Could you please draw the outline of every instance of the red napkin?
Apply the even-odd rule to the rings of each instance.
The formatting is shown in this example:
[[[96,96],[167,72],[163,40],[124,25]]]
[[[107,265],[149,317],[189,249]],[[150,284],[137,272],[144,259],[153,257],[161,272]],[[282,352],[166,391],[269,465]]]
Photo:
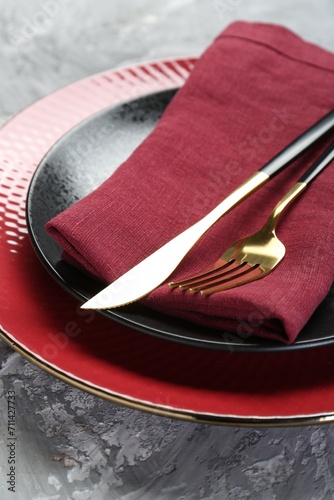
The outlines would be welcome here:
[[[334,107],[334,55],[303,40],[283,27],[258,23],[235,22],[220,34],[197,62],[190,77],[168,107],[155,130],[102,186],[48,223],[47,230],[64,248],[64,258],[76,262],[107,282],[111,282],[170,239],[209,212],[228,194],[308,127]],[[283,217],[278,228],[278,235],[287,248],[286,257],[275,271],[261,280],[227,291],[204,297],[161,286],[141,301],[151,308],[204,325],[247,336],[252,334],[291,343],[329,291],[334,277],[334,260],[331,255],[334,244],[333,218],[334,208],[334,166],[329,166]],[[219,221],[198,243],[186,257],[171,278],[178,279],[203,269],[215,261],[232,242],[259,229],[276,203],[310,165],[324,147],[323,142]]]

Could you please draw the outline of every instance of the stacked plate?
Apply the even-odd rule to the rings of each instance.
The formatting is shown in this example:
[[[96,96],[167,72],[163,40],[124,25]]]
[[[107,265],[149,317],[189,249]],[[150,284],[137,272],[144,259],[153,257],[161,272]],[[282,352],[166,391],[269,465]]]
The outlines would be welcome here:
[[[61,260],[61,249],[44,231],[45,222],[97,187],[120,165],[153,129],[166,106],[188,76],[194,62],[193,57],[153,62],[105,72],[68,86],[37,102],[16,116],[1,129],[0,184],[0,247],[1,275],[0,336],[22,355],[56,376],[78,387],[116,402],[159,414],[197,421],[238,425],[275,425],[328,422],[334,420],[334,376],[332,365],[334,358],[333,299],[330,294],[316,312],[293,345],[287,346],[244,335],[237,336],[226,332],[211,330],[152,311],[139,303],[100,314],[80,309],[80,303],[91,297],[103,286]]]

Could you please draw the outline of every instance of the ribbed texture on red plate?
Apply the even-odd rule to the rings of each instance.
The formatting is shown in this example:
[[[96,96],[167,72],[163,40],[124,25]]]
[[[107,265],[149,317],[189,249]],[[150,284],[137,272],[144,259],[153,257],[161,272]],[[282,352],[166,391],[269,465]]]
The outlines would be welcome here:
[[[286,28],[267,24],[236,22],[222,32],[200,58],[186,83],[170,104],[155,130],[120,168],[98,189],[49,223],[48,230],[70,255],[87,269],[108,282],[112,281],[164,243],[206,214],[236,187],[314,122],[334,107],[334,55],[301,39]],[[332,215],[334,210],[334,169],[331,165],[287,212],[279,226],[278,235],[287,249],[286,257],[275,272],[260,280],[241,287],[207,297],[171,290],[164,284],[143,300],[148,306],[172,315],[246,336],[253,334],[292,342],[330,289],[334,276]],[[260,228],[275,204],[307,168],[324,147],[323,142],[217,223],[200,241],[188,255],[173,275],[174,280],[206,267],[215,261],[233,241]]]

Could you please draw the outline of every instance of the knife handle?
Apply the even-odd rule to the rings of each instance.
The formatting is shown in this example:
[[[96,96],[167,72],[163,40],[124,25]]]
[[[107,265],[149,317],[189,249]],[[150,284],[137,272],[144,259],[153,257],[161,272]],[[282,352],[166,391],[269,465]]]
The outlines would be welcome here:
[[[330,130],[334,127],[334,110],[332,110],[309,128],[298,137],[280,152],[258,171],[265,173],[271,178],[275,176],[289,165],[299,156]]]

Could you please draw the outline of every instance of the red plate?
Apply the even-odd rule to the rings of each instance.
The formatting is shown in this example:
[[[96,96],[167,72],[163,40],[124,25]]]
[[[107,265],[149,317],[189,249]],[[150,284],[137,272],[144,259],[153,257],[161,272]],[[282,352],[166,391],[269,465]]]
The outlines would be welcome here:
[[[35,103],[6,124],[0,131],[0,253],[1,271],[0,312],[1,338],[28,359],[54,375],[76,386],[95,394],[131,407],[169,416],[207,422],[240,425],[272,425],[328,422],[334,420],[334,346],[314,349],[263,354],[235,353],[207,350],[169,342],[134,331],[92,312],[80,310],[77,302],[55,283],[39,262],[28,239],[25,217],[25,201],[30,180],[37,165],[48,150],[64,133],[84,119],[104,108],[130,98],[182,85],[193,65],[195,59],[181,58],[141,64],[96,75],[66,87]]]

